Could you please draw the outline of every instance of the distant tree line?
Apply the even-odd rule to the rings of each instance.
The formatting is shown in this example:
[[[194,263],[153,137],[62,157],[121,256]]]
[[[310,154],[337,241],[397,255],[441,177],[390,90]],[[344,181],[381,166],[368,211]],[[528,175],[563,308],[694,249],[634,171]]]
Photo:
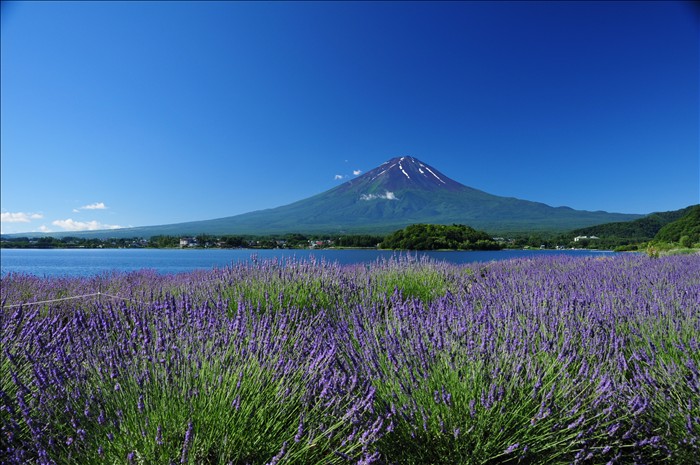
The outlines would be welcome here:
[[[113,238],[105,239],[68,236],[64,237],[3,237],[0,241],[0,248],[34,248],[38,249],[59,248],[178,248],[182,246],[181,241],[185,241],[184,246],[190,248],[258,248],[262,249],[277,248],[320,248],[332,246],[337,247],[374,248],[383,240],[383,236],[373,235],[307,235],[295,233],[272,236],[211,235],[203,234],[193,236],[185,236],[160,235],[147,238]]]
[[[111,239],[89,238],[73,237],[69,236],[63,237],[55,237],[46,236],[42,237],[3,237],[0,241],[0,248],[32,248],[39,249],[62,248],[139,248],[148,246],[148,241],[141,238],[120,238]]]

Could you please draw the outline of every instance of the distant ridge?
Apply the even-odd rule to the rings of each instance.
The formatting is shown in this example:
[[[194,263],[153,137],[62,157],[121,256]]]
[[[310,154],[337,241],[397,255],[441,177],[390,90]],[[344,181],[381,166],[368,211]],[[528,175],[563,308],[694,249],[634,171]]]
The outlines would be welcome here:
[[[554,207],[541,203],[490,194],[464,185],[451,179],[437,169],[413,157],[405,156],[391,159],[364,174],[320,194],[283,206],[218,219],[174,224],[90,232],[51,234],[55,236],[126,237],[150,237],[156,235],[196,235],[200,234],[221,235],[262,235],[292,233],[365,234],[386,234],[416,223],[443,224],[464,224],[493,234],[518,231],[551,231],[562,232],[604,223],[628,221],[640,218],[641,215],[576,210],[566,207]]]

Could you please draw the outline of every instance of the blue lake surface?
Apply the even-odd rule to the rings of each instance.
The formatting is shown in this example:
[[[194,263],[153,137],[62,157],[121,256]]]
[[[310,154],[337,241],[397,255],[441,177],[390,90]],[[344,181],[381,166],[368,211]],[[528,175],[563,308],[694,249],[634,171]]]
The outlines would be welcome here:
[[[144,269],[150,269],[167,275],[201,269],[222,268],[236,263],[277,259],[315,260],[341,264],[369,264],[385,259],[408,255],[419,258],[425,256],[438,260],[455,263],[485,262],[515,258],[548,256],[553,255],[588,256],[613,255],[611,251],[569,250],[523,250],[477,251],[403,252],[377,250],[326,250],[280,249],[270,250],[248,249],[28,249],[0,249],[0,274],[17,273],[32,274],[38,276],[92,276],[114,271],[126,272]]]

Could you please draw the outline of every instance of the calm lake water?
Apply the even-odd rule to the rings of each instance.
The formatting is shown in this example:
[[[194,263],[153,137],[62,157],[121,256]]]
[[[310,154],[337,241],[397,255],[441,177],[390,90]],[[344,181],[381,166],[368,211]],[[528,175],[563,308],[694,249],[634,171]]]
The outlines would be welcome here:
[[[379,260],[409,254],[413,257],[427,256],[433,259],[454,263],[486,262],[490,261],[524,257],[535,257],[562,254],[577,256],[608,255],[615,253],[606,251],[570,250],[519,250],[485,251],[403,252],[369,250],[313,250],[193,249],[0,249],[0,272],[3,276],[8,273],[23,273],[41,276],[87,276],[101,274],[115,270],[125,272],[143,269],[151,269],[164,274],[173,274],[199,269],[223,268],[234,263],[249,262],[254,259],[261,260],[293,258],[299,260],[306,260],[312,257],[318,261],[335,262],[341,264],[373,263]]]

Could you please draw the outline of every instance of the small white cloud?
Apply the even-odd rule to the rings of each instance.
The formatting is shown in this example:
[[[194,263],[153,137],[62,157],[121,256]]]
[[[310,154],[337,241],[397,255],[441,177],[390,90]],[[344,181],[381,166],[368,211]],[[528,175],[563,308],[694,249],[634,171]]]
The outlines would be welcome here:
[[[71,211],[74,213],[79,213],[80,211],[79,209],[75,209],[75,208]]]
[[[45,233],[53,232],[45,225],[41,225],[38,229],[38,231]]]
[[[102,202],[97,202],[95,203],[83,206],[78,209],[82,210],[102,210],[107,209],[106,205]]]
[[[362,172],[362,170],[356,169],[358,170],[353,170],[353,175],[357,176],[361,174]]]
[[[75,221],[69,218],[65,220],[57,220],[52,222],[52,224],[61,228],[68,231],[100,230],[107,229],[117,229],[122,227],[118,225],[103,224],[97,221],[89,221],[85,222]]]
[[[0,214],[0,221],[6,223],[27,223],[33,220],[43,218],[43,215],[35,213],[15,212],[4,212]]]
[[[340,180],[344,178],[344,176],[339,174],[336,174],[334,177],[335,180]]]
[[[360,200],[364,200],[367,201],[377,199],[395,200],[399,200],[395,195],[394,193],[389,191],[385,191],[385,194],[363,194],[360,196]]]

